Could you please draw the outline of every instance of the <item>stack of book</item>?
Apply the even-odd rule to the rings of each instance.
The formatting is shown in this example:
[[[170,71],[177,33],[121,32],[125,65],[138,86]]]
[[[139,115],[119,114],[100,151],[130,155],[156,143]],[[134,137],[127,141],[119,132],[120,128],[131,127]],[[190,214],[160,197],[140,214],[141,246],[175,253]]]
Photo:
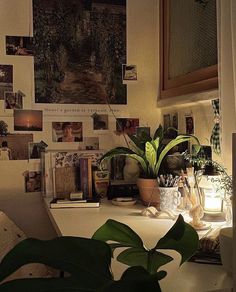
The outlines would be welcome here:
[[[80,200],[72,200],[60,199],[54,198],[50,203],[50,208],[54,209],[65,208],[96,208],[100,206],[100,200],[95,198],[94,199]]]

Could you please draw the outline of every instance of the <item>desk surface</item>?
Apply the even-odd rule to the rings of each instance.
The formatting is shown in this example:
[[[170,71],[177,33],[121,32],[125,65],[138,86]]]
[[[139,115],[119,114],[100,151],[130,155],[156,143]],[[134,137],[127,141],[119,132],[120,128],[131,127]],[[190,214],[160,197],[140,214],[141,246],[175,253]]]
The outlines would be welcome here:
[[[68,236],[77,236],[90,238],[96,230],[110,218],[129,225],[134,231],[138,233],[147,247],[153,247],[156,243],[167,231],[175,222],[169,219],[158,219],[141,216],[141,211],[144,207],[138,204],[130,207],[121,207],[112,205],[110,201],[102,201],[100,208],[79,208],[57,209],[50,209],[49,206],[50,199],[45,199],[47,209],[51,220],[59,235]],[[221,266],[216,265],[200,264],[188,262],[179,267],[180,260],[180,256],[172,250],[167,252],[176,259],[161,268],[167,271],[167,275],[160,283],[163,292],[200,292],[219,289],[232,287],[232,280],[223,270]],[[121,274],[128,267],[112,259],[112,270],[116,279],[119,279]]]

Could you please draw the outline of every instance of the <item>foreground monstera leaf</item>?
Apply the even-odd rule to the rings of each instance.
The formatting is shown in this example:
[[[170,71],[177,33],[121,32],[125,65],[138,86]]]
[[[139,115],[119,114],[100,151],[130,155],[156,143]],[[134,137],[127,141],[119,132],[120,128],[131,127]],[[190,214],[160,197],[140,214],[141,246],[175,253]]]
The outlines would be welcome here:
[[[173,260],[173,258],[159,251],[165,249],[169,249],[177,251],[182,256],[181,264],[193,255],[198,247],[198,234],[190,225],[186,223],[181,215],[179,215],[178,219],[170,230],[166,234],[163,238],[158,241],[155,247],[149,250],[145,248],[141,239],[131,228],[124,224],[110,219],[102,226],[97,230],[92,238],[111,242],[110,245],[113,250],[120,247],[127,247],[127,249],[123,251],[117,256],[117,260],[129,266],[143,266],[149,273],[154,274],[156,273],[159,267]]]

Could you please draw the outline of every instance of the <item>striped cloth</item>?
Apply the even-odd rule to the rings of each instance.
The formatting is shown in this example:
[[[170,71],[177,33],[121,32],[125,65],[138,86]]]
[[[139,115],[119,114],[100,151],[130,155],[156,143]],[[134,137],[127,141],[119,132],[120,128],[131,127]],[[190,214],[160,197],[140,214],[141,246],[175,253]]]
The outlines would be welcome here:
[[[212,130],[212,133],[210,138],[210,142],[212,146],[213,150],[216,154],[220,154],[221,153],[220,136],[220,118],[219,103],[219,99],[215,99],[217,100],[212,100],[212,105],[214,112],[214,122],[215,124]]]

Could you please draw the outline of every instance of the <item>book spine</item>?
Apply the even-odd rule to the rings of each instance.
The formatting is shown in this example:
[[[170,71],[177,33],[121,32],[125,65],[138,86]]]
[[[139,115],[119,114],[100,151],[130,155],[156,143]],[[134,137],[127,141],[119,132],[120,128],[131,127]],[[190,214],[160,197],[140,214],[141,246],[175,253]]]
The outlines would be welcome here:
[[[80,168],[80,186],[83,193],[83,199],[92,198],[92,163],[91,158],[80,158],[79,162]]]

